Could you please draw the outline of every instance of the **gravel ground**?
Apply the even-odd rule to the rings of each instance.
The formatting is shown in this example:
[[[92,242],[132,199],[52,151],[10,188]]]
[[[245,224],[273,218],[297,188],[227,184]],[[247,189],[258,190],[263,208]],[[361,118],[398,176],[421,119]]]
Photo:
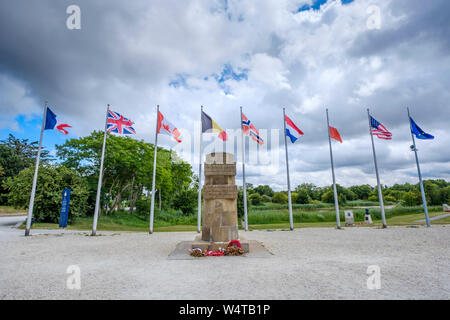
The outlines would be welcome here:
[[[385,230],[373,228],[349,228],[340,231],[330,228],[298,229],[294,231],[254,231],[246,233],[245,238],[262,242],[273,254],[268,257],[215,257],[192,260],[169,260],[168,256],[180,241],[194,240],[195,233],[156,233],[151,236],[145,233],[114,233],[102,232],[100,237],[90,237],[85,233],[33,230],[33,236],[25,238],[22,231],[4,227],[0,231],[0,299],[450,299],[450,226],[433,226],[429,229],[423,228],[392,227]],[[69,265],[78,265],[81,271],[81,290],[70,290],[66,288],[67,275],[66,270]],[[369,265],[378,265],[381,270],[381,290],[371,290],[367,288],[367,269]]]

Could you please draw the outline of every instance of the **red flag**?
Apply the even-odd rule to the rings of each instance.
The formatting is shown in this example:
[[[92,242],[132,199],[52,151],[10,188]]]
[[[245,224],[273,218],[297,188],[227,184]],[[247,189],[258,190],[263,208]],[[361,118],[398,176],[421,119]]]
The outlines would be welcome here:
[[[330,126],[330,137],[342,143],[343,143],[342,139],[337,129],[333,127]]]

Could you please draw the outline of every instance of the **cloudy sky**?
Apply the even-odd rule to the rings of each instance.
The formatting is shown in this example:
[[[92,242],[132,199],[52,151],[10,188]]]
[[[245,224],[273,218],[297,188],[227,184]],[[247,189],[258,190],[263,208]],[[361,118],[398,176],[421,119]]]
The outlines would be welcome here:
[[[0,140],[10,133],[23,138],[38,140],[44,101],[48,100],[53,112],[73,126],[69,137],[53,131],[45,132],[44,145],[50,150],[67,139],[87,135],[93,130],[103,130],[106,104],[133,120],[138,134],[134,138],[154,142],[155,106],[159,104],[164,115],[182,130],[186,138],[180,151],[184,159],[195,165],[198,156],[191,142],[198,141],[197,129],[201,106],[223,129],[239,129],[239,105],[258,129],[267,129],[266,148],[260,152],[261,159],[273,159],[268,163],[263,161],[247,166],[247,181],[256,184],[269,184],[278,190],[287,188],[282,126],[282,108],[305,133],[301,141],[289,146],[292,185],[308,182],[329,186],[331,179],[325,109],[329,108],[331,124],[339,129],[344,143],[333,143],[337,182],[343,185],[376,183],[366,109],[370,107],[372,115],[393,133],[393,141],[375,140],[382,183],[389,184],[418,181],[414,155],[409,149],[411,142],[406,107],[409,106],[415,120],[424,130],[436,136],[435,141],[418,141],[418,147],[423,173],[426,178],[450,179],[450,134],[448,128],[450,117],[450,2],[446,0],[277,0],[217,1],[141,0],[126,1],[112,0],[29,1],[23,0],[4,0],[0,4]],[[69,30],[66,25],[68,5],[77,4],[81,10],[81,30]],[[175,147],[168,137],[160,136],[163,147]],[[210,136],[205,145],[218,139]]]

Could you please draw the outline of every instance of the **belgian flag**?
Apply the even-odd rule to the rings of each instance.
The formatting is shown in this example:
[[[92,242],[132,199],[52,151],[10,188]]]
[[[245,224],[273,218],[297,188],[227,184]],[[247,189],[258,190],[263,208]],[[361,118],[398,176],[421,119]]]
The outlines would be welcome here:
[[[227,142],[227,135],[225,131],[208,115],[204,112],[202,110],[202,117],[201,115],[202,123],[202,132],[204,133],[210,130],[213,132],[219,132],[219,133],[218,137],[222,140]]]

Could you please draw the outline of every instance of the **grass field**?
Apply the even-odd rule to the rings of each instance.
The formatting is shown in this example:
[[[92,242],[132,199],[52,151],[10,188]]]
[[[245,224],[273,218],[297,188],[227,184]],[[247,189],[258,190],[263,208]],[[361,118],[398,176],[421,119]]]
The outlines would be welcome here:
[[[11,215],[26,214],[27,211],[24,209],[17,209],[7,206],[0,206],[0,215]]]
[[[320,227],[336,227],[335,210],[329,205],[319,204],[317,205],[296,205],[293,210],[294,228]],[[286,205],[271,204],[263,209],[259,207],[252,207],[248,214],[250,230],[265,229],[289,229],[289,216]],[[100,216],[98,223],[98,230],[109,231],[123,231],[148,232],[149,224],[149,216],[130,215],[122,211],[108,216]],[[156,212],[154,230],[158,232],[191,231],[196,231],[197,215],[184,216],[179,213]],[[422,225],[426,224],[415,221],[425,219],[422,206],[415,207],[395,207],[386,210],[387,224],[391,226],[396,225]],[[342,226],[345,226],[344,209],[353,209],[356,226],[368,226],[363,224],[365,210],[357,207],[368,205],[367,203],[353,203],[342,208],[340,216]],[[83,217],[78,219],[66,229],[81,230],[90,230],[92,226],[92,217]],[[381,226],[381,214],[379,209],[371,208],[370,212],[374,222],[373,226]],[[59,225],[48,223],[35,223],[32,228],[47,229],[57,229]],[[441,206],[433,206],[429,208],[430,217],[443,214]],[[445,224],[450,223],[450,217],[431,222],[435,224]]]

